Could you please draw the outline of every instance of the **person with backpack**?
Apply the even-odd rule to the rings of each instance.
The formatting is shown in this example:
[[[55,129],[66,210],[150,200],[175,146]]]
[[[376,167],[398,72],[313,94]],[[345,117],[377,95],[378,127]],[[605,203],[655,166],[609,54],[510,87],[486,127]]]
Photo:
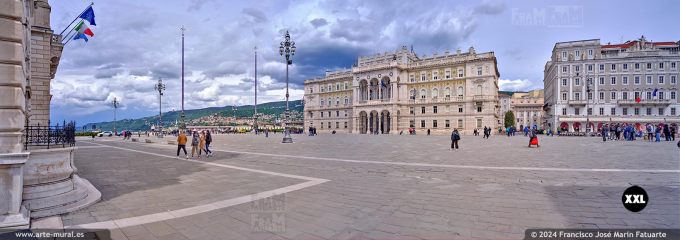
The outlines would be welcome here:
[[[454,129],[451,135],[451,139],[452,143],[451,144],[451,149],[458,149],[459,147],[458,142],[461,138],[459,132],[458,133],[457,129]]]
[[[538,142],[537,131],[538,130],[534,129],[528,132],[529,138],[529,143],[528,147],[531,147],[533,145],[537,145],[535,146],[540,147],[539,143]]]
[[[193,131],[192,138],[192,143],[191,141],[192,147],[192,153],[191,158],[195,157],[194,156],[194,154],[198,153],[198,158],[200,158],[200,151],[199,146],[200,140],[199,135],[197,131]]]

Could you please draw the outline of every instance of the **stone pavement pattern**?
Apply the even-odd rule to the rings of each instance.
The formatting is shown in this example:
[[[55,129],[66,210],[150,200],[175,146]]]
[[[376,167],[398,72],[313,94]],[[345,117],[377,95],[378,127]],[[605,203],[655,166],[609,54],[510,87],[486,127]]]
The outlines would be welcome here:
[[[485,141],[479,137],[464,136],[460,150],[448,150],[448,136],[387,136],[321,135],[314,137],[294,135],[295,144],[279,144],[282,136],[273,134],[269,137],[248,135],[213,135],[216,157],[200,160],[241,167],[326,179],[331,181],[274,197],[286,207],[269,213],[257,210],[257,201],[189,216],[112,230],[113,239],[457,239],[521,239],[526,228],[556,227],[565,228],[680,228],[680,153],[673,143],[623,142],[602,142],[595,138],[541,138],[541,148],[528,149],[526,138],[497,136]],[[175,156],[175,145],[124,142],[111,138],[98,138],[92,144],[90,139],[80,139],[76,160],[80,173],[103,192],[103,201],[91,207],[62,217],[65,226],[136,216],[194,206],[297,184],[302,180],[223,168],[143,153],[140,151]],[[632,214],[621,205],[621,194],[629,185],[641,185],[650,194],[650,202],[642,212]],[[651,169],[676,171],[621,172],[620,169]],[[261,222],[276,226],[265,231],[256,227]],[[610,169],[614,170],[593,172],[586,169]],[[484,167],[514,167],[510,169],[497,169]],[[108,146],[135,150],[128,151]]]

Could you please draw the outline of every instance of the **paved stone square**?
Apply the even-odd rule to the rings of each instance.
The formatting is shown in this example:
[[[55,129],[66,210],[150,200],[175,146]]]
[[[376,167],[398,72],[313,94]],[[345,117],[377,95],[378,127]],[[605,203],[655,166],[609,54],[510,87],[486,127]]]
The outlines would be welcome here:
[[[489,140],[464,135],[458,150],[449,150],[449,136],[343,135],[293,136],[294,144],[280,144],[282,134],[270,134],[269,138],[259,135],[213,135],[215,157],[189,160],[175,158],[176,147],[154,138],[152,143],[122,141],[116,138],[79,139],[75,163],[81,176],[91,181],[103,194],[102,201],[90,207],[61,217],[65,227],[111,228],[113,239],[490,239],[522,239],[526,228],[680,228],[680,150],[671,142],[603,142],[598,138],[570,137],[540,137],[541,148],[527,148],[528,138],[493,136]],[[649,195],[649,204],[642,212],[630,213],[620,204],[623,191],[632,184],[642,186]]]

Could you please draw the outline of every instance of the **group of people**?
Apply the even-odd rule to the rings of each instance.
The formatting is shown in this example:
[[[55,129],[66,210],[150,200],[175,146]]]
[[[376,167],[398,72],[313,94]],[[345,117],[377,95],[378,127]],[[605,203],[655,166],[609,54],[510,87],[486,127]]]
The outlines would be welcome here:
[[[311,126],[308,128],[308,132],[309,136],[313,136],[317,135],[316,127]]]
[[[660,142],[662,137],[667,141],[675,141],[676,128],[672,127],[667,124],[663,125],[656,125],[648,123],[643,127],[635,127],[635,125],[626,123],[618,123],[614,124],[605,124],[600,130],[600,134],[602,137],[603,141],[610,140],[620,140],[633,141],[639,138],[642,138],[649,141]]]
[[[209,147],[212,141],[211,131],[191,131],[192,136],[191,141],[192,150],[191,158],[194,158],[194,156],[197,152],[197,156],[199,159],[204,151],[206,156],[207,157],[212,157],[213,154]],[[186,147],[188,140],[186,133],[183,131],[179,133],[177,140],[178,147],[177,150],[177,156],[179,158],[180,150],[184,150],[185,158],[189,158]]]
[[[121,133],[122,136],[124,137],[123,140],[130,140],[132,136],[132,132],[128,130],[123,130]]]
[[[489,139],[491,132],[492,129],[490,127],[484,126],[483,133],[483,138]],[[479,136],[479,132],[478,129],[474,129],[473,133],[474,135],[475,136]]]

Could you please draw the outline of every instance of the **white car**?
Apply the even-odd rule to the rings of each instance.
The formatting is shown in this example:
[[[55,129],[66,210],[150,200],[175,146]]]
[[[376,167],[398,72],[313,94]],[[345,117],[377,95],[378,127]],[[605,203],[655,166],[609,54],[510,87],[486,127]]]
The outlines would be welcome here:
[[[107,136],[109,137],[113,136],[113,133],[111,131],[105,131],[98,134],[99,137]]]

